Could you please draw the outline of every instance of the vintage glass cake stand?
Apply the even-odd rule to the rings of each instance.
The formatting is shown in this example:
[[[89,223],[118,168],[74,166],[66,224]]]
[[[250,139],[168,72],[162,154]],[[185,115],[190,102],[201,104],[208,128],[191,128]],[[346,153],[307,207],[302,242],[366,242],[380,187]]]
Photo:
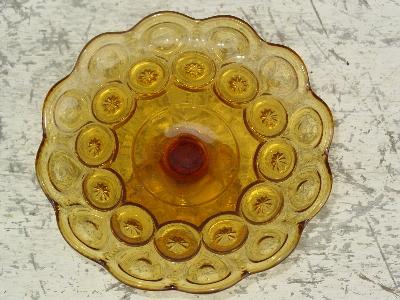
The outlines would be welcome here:
[[[194,293],[214,292],[231,286],[249,274],[265,270],[278,264],[295,248],[305,223],[319,211],[329,196],[332,181],[326,154],[333,135],[333,121],[329,108],[311,90],[305,66],[299,56],[289,48],[265,42],[245,21],[229,16],[220,16],[198,20],[174,12],[160,12],[147,17],[128,31],[101,34],[88,43],[80,55],[72,72],[50,90],[44,102],[43,115],[44,136],[36,161],[37,175],[42,188],[54,206],[60,231],[68,243],[81,254],[101,264],[122,282],[141,289],[154,290],[176,289]]]

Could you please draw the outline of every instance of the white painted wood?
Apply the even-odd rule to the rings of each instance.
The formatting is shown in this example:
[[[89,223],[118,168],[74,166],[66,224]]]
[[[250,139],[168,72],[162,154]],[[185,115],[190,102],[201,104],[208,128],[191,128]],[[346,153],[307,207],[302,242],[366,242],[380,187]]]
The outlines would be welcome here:
[[[144,1],[121,0],[117,1],[41,0],[0,0],[0,273],[0,299],[13,299],[249,299],[399,299],[400,291],[400,65],[400,2],[396,0],[379,1],[363,0],[215,1],[208,0]],[[309,69],[312,87],[332,109],[336,121],[334,141],[331,150],[330,161],[334,178],[333,192],[326,206],[308,225],[298,247],[288,259],[273,269],[247,278],[228,290],[213,295],[199,296],[173,292],[146,292],[124,286],[101,267],[72,250],[60,236],[52,208],[37,184],[34,172],[35,154],[42,137],[40,111],[45,94],[54,83],[69,73],[81,49],[90,38],[105,31],[119,31],[129,28],[146,15],[159,10],[176,10],[198,18],[221,14],[231,14],[245,19],[268,41],[284,44],[299,52]]]

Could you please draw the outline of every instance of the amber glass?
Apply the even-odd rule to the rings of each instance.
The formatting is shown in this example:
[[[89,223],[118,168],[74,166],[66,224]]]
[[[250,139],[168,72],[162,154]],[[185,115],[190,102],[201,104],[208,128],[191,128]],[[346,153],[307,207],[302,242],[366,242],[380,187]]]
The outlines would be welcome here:
[[[327,200],[332,184],[327,155],[333,132],[332,116],[327,106],[311,91],[305,66],[297,54],[288,48],[263,41],[249,25],[237,18],[225,16],[196,20],[177,13],[163,12],[151,15],[126,32],[102,34],[89,42],[80,55],[72,73],[55,85],[45,99],[43,111],[44,136],[36,161],[37,175],[44,191],[54,206],[60,230],[67,242],[80,253],[102,264],[119,280],[134,287],[152,290],[176,289],[195,293],[214,292],[233,285],[246,275],[270,268],[282,261],[295,248],[305,223],[316,214]]]

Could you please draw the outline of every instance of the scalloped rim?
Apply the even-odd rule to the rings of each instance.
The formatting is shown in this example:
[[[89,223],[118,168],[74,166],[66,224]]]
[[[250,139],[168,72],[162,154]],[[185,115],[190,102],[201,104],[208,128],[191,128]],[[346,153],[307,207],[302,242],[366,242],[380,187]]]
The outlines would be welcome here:
[[[249,23],[237,17],[229,15],[218,15],[201,19],[194,18],[179,12],[169,11],[158,11],[143,18],[136,24],[127,30],[114,32],[104,32],[94,37],[87,42],[80,52],[70,73],[55,83],[47,93],[42,106],[42,140],[39,146],[35,160],[35,169],[39,184],[55,211],[56,215],[57,224],[62,235],[66,242],[81,255],[101,265],[106,269],[118,280],[130,286],[137,288],[156,291],[167,290],[178,290],[183,292],[192,293],[205,294],[217,292],[228,288],[234,285],[241,280],[249,275],[264,271],[277,265],[287,258],[293,251],[296,247],[299,241],[306,224],[319,212],[329,198],[332,187],[332,173],[329,165],[328,158],[329,149],[334,135],[334,121],[332,113],[328,106],[312,89],[310,83],[307,69],[301,57],[292,49],[286,46],[265,41],[253,28]],[[134,283],[123,278],[116,273],[111,266],[101,259],[96,259],[87,254],[80,251],[76,245],[66,238],[65,233],[60,222],[60,206],[55,200],[50,197],[49,192],[45,186],[41,172],[38,167],[41,154],[47,139],[46,126],[46,118],[45,111],[48,104],[48,99],[57,86],[72,75],[76,71],[79,66],[85,51],[93,41],[105,35],[116,35],[130,32],[150,19],[161,15],[165,16],[167,15],[184,18],[197,23],[204,21],[216,19],[226,19],[240,23],[250,30],[260,42],[285,49],[291,52],[301,63],[306,76],[305,85],[306,91],[310,92],[313,98],[323,105],[332,125],[329,129],[327,142],[322,158],[324,160],[327,173],[330,179],[329,190],[324,201],[320,202],[318,206],[310,217],[303,221],[297,223],[296,230],[295,240],[290,248],[285,251],[285,255],[281,256],[268,266],[264,267],[256,268],[250,272],[244,270],[237,278],[232,278],[231,274],[221,281],[215,282],[221,287],[214,287],[214,284],[205,284],[206,289],[193,290],[195,289],[170,285],[158,288],[153,287],[146,284]],[[221,282],[230,279],[230,281],[221,286]]]

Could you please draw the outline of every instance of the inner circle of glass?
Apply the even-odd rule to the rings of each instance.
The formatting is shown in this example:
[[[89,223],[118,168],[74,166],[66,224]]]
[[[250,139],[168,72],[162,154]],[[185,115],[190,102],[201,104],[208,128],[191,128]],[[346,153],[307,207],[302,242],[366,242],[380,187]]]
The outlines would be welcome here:
[[[144,124],[138,133],[133,146],[133,162],[136,175],[146,189],[157,201],[161,201],[177,207],[188,207],[197,206],[214,201],[223,194],[237,174],[239,166],[239,158],[237,144],[233,134],[223,119],[216,113],[204,107],[180,104],[171,106],[150,117]]]

